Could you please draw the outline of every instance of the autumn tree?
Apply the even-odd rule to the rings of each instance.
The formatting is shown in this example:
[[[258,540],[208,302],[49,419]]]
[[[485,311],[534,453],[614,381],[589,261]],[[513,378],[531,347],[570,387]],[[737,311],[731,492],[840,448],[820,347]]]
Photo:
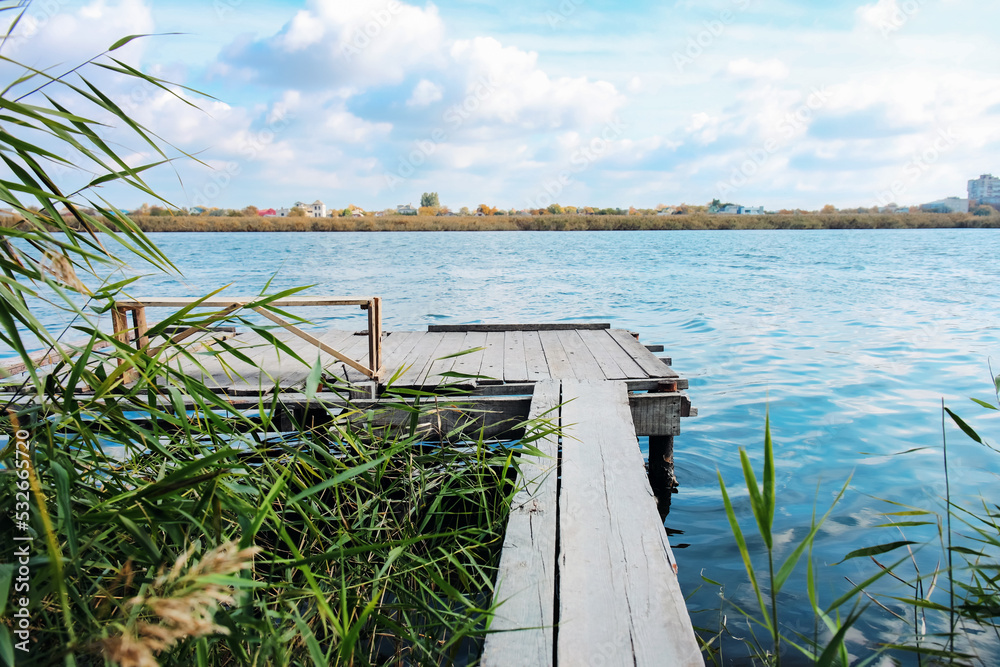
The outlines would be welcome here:
[[[438,208],[434,206],[421,206],[418,210],[418,216],[434,216],[438,213]]]
[[[562,206],[557,203],[553,203],[547,207],[547,211],[552,214],[560,214],[564,212]]]
[[[248,205],[242,209],[241,213],[245,216],[250,217],[254,217],[260,215],[257,207],[252,205]]]
[[[822,208],[820,212],[824,214],[832,214],[837,212],[837,209],[831,204],[827,204]]]
[[[289,212],[288,217],[305,217],[306,215],[305,210],[301,207],[297,206],[292,208]]]

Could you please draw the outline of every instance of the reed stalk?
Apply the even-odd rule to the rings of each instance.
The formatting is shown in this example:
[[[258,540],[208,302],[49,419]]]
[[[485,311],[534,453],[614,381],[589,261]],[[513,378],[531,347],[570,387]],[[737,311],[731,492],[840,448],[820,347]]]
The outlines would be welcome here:
[[[126,297],[134,279],[114,277],[132,262],[173,274],[176,268],[135,222],[100,197],[100,188],[114,182],[157,197],[143,179],[145,170],[184,154],[161,143],[87,79],[93,68],[169,91],[173,86],[118,61],[115,51],[139,36],[129,36],[85,64],[59,73],[24,66],[24,76],[0,93],[4,114],[0,153],[10,174],[0,178],[0,201],[17,212],[17,220],[0,220],[0,343],[20,355],[27,373],[5,381],[0,427],[10,444],[0,448],[0,545],[26,535],[41,545],[31,557],[29,663],[70,665],[391,664],[435,665],[474,661],[494,610],[493,585],[507,512],[517,486],[519,457],[537,454],[530,441],[552,427],[540,421],[523,424],[526,436],[518,446],[474,437],[429,439],[423,430],[381,427],[377,412],[327,409],[280,430],[281,394],[261,395],[255,411],[239,411],[201,381],[176,370],[181,361],[198,366],[205,358],[250,360],[236,345],[210,341],[202,350],[169,339],[169,328],[228,323],[252,329],[284,354],[295,355],[270,329],[234,313],[202,313],[186,308],[149,327],[150,344],[138,349],[116,339],[102,322],[115,299]],[[31,508],[24,524],[14,524],[17,476],[15,432],[30,431]],[[157,157],[150,163],[133,167],[107,142],[95,117],[114,120]],[[10,605],[0,604],[0,665],[25,664]],[[449,405],[450,396],[425,395],[420,406],[404,403],[399,392],[388,401],[411,411],[413,425],[430,420],[430,407]],[[35,314],[41,305],[67,313],[73,336],[50,332]],[[53,164],[74,174],[97,172],[69,194],[46,168]],[[14,571],[9,550],[0,553],[0,591],[10,591]],[[318,369],[306,389],[350,392]],[[53,364],[37,369],[29,353],[39,348],[52,354]],[[260,295],[261,307],[296,290]],[[39,135],[60,145],[56,152],[36,142]],[[15,23],[25,8],[5,10]]]

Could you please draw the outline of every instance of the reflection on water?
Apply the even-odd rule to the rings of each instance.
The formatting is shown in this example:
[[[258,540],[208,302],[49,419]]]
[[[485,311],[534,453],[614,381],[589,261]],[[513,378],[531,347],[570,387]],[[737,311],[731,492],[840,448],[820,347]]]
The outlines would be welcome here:
[[[765,411],[769,410],[778,461],[779,506],[775,517],[782,559],[807,529],[814,506],[824,512],[843,482],[853,475],[850,489],[816,543],[820,598],[828,603],[849,587],[844,577],[860,580],[873,573],[873,563],[859,558],[834,567],[850,550],[897,538],[870,528],[884,521],[874,496],[938,510],[945,487],[941,461],[941,398],[989,434],[998,424],[966,397],[988,398],[990,383],[987,360],[999,351],[996,309],[1000,234],[991,230],[868,230],[864,231],[806,231],[513,233],[159,234],[153,237],[183,271],[183,278],[143,277],[134,294],[195,295],[232,283],[229,294],[254,294],[278,271],[272,290],[313,283],[312,294],[375,294],[384,297],[385,328],[417,329],[432,323],[602,321],[639,332],[643,342],[663,344],[677,371],[691,380],[689,394],[700,415],[683,422],[674,457],[681,491],[674,496],[668,526],[683,533],[684,548],[676,550],[683,590],[691,593],[696,625],[711,626],[717,616],[718,591],[701,581],[701,574],[724,584],[726,595],[752,607],[753,603],[724,514],[715,471],[720,471],[743,518],[750,517],[736,450],[745,446],[759,471]],[[954,433],[948,446],[959,493],[970,499],[995,487],[1000,458]],[[790,626],[812,636],[804,570],[788,581],[781,598]],[[853,636],[857,643],[889,638],[900,629],[891,615],[874,612]],[[908,539],[932,539],[936,527],[906,529]],[[349,314],[332,310],[318,324],[342,323]],[[938,552],[917,554],[925,570],[933,567]],[[739,646],[728,648],[727,659],[742,655]]]

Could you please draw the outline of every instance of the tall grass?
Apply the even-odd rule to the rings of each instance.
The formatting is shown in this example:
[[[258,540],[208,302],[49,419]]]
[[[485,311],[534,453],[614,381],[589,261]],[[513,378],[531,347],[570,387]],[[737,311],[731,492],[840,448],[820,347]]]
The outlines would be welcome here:
[[[156,196],[142,178],[145,170],[177,156],[86,78],[93,67],[148,85],[174,90],[169,83],[141,73],[114,57],[132,35],[86,64],[57,73],[30,68],[0,94],[4,115],[0,152],[8,171],[0,180],[0,201],[18,212],[19,222],[0,222],[0,344],[16,352],[28,368],[23,377],[6,379],[0,429],[7,437],[0,460],[0,664],[137,665],[449,664],[473,659],[493,613],[492,589],[499,545],[516,475],[517,455],[503,444],[483,441],[427,442],[419,425],[430,418],[420,403],[397,401],[397,409],[411,411],[406,428],[382,428],[377,412],[314,406],[309,419],[282,426],[289,413],[276,393],[250,411],[238,411],[198,380],[174,370],[181,359],[193,362],[233,350],[219,343],[200,350],[170,341],[168,328],[242,322],[290,354],[281,341],[236,313],[181,311],[150,328],[151,343],[139,349],[112,336],[102,318],[133,281],[109,277],[135,260],[168,273],[175,268],[138,225],[101,197],[101,187],[113,182]],[[103,137],[109,117],[157,156],[151,164],[133,166]],[[19,579],[14,538],[30,546],[28,590],[9,597]],[[60,310],[72,324],[61,331],[48,330],[35,315],[40,305]],[[67,192],[47,167],[87,176],[83,187]],[[532,454],[530,440],[548,426],[527,423],[519,454]],[[41,345],[56,362],[37,369],[28,352]],[[15,618],[18,595],[27,598],[28,628]],[[328,387],[347,396],[350,390],[327,378]],[[322,378],[314,373],[306,390],[311,396]],[[283,294],[269,294],[255,302],[264,307]],[[16,23],[24,9],[3,10]],[[27,433],[25,457],[15,435]]]
[[[144,403],[136,396],[117,395],[115,407],[84,398],[74,416],[45,406],[33,410],[34,469],[52,525],[35,519],[32,532],[50,547],[33,558],[33,617],[31,657],[40,664],[75,661],[81,665],[113,658],[121,665],[148,663],[125,659],[122,645],[165,664],[187,664],[193,654],[200,664],[448,664],[474,656],[492,610],[492,588],[508,505],[514,489],[514,455],[505,447],[474,440],[461,446],[423,443],[418,429],[388,431],[374,426],[377,415],[335,410],[325,424],[277,432],[270,405],[257,419],[216,409],[180,411],[161,401]],[[147,600],[176,600],[211,585],[226,587],[226,612],[205,614],[217,627],[207,634],[177,632],[175,621]],[[256,556],[234,572],[203,564],[212,552],[228,545]],[[184,570],[184,563],[199,563],[182,593],[164,586],[164,571]],[[0,512],[13,517],[14,476],[0,477]],[[0,632],[0,656],[13,665],[10,632]],[[10,544],[15,526],[4,522],[4,543]],[[152,640],[165,634],[175,639],[167,645]],[[108,455],[113,445],[122,445],[125,454]],[[191,395],[171,390],[175,401]]]
[[[908,655],[919,664],[994,665],[1000,657],[1000,507],[993,498],[983,497],[977,506],[966,506],[953,500],[947,483],[941,511],[909,505],[890,499],[880,499],[889,506],[883,514],[886,522],[872,527],[874,545],[848,552],[841,561],[864,557],[873,565],[867,579],[857,583],[845,577],[848,585],[837,599],[822,606],[818,600],[812,550],[819,530],[851,483],[848,479],[823,517],[813,519],[806,534],[776,570],[774,555],[775,464],[769,422],[766,418],[763,457],[763,482],[759,485],[746,451],[740,450],[742,471],[762,552],[752,551],[720,473],[719,482],[725,510],[757,604],[756,609],[743,608],[729,600],[723,600],[718,627],[698,630],[706,658],[717,664],[728,664],[722,647],[736,638],[754,664],[780,665],[783,658],[823,665],[866,665],[888,656],[894,664]],[[816,631],[809,637],[783,630],[780,593],[804,552],[809,554],[806,560],[807,593]],[[848,651],[846,640],[849,630],[863,620],[876,623],[897,620],[907,630],[878,644],[869,644],[866,652]],[[1000,452],[960,416],[942,405],[942,415],[971,440],[996,453]],[[995,402],[971,399],[990,412],[1000,410],[1000,376],[993,379]],[[922,530],[936,527],[936,540],[924,543],[908,538],[905,531]],[[732,633],[727,610],[750,625],[749,635]],[[956,473],[949,467],[947,430],[942,435],[942,462],[946,480]],[[916,551],[941,554],[934,568],[922,568]],[[707,585],[723,586],[709,577],[703,577]],[[796,654],[789,656],[784,644]],[[882,530],[892,531],[884,538]]]

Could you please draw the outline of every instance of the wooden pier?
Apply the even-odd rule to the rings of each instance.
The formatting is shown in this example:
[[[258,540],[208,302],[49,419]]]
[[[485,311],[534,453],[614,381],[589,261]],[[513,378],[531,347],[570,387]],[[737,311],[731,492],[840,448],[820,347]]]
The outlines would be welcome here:
[[[456,409],[440,410],[425,427],[430,437],[455,437],[465,431],[490,437],[517,438],[516,424],[540,414],[560,425],[560,434],[536,443],[547,456],[524,464],[523,487],[515,498],[503,545],[495,598],[502,602],[486,641],[481,664],[498,667],[513,665],[699,665],[703,663],[677,578],[677,568],[662,521],[675,481],[673,473],[673,438],[680,433],[680,418],[696,414],[684,392],[688,383],[670,368],[670,360],[655,356],[663,347],[642,345],[634,334],[605,324],[567,324],[432,326],[426,331],[381,331],[380,303],[366,297],[346,303],[320,301],[282,305],[359,305],[368,311],[368,329],[306,333],[265,313],[285,329],[272,333],[287,349],[282,351],[260,334],[188,330],[180,333],[199,336],[205,352],[171,362],[178,371],[202,379],[235,406],[256,407],[260,398],[280,392],[283,409],[344,403],[343,391],[320,391],[307,397],[303,388],[318,358],[327,385],[350,383],[354,405],[376,404],[386,388],[432,389],[445,385],[465,387],[467,396],[448,400]],[[123,301],[114,321],[120,341],[147,344],[144,307],[182,307],[182,300]],[[650,460],[647,474],[636,436],[650,437]],[[246,304],[226,301],[221,310]],[[390,410],[379,418],[394,420]]]

